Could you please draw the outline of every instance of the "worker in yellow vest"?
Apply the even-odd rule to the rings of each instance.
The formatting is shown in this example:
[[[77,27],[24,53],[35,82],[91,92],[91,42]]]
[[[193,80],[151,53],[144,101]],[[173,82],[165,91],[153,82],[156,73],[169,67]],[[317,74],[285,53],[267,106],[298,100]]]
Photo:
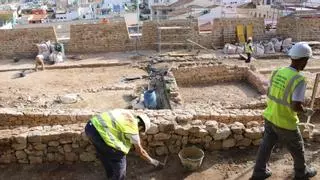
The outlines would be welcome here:
[[[133,143],[135,150],[143,159],[147,161],[154,166],[157,167],[163,166],[163,163],[161,163],[157,160],[151,158],[141,145],[139,134],[139,132],[145,133],[150,127],[150,119],[144,114],[134,114],[128,111],[124,110],[111,110],[95,116],[88,122],[85,128],[85,131],[90,140],[95,147],[96,148],[97,156],[102,163],[105,169],[108,179],[117,180],[124,180],[126,175],[126,157]]]
[[[246,43],[245,44],[245,53],[247,54],[247,58],[245,62],[248,63],[252,62],[251,61],[251,59],[253,51],[252,37],[248,37],[248,39]]]
[[[287,148],[292,156],[294,161],[295,179],[308,179],[316,175],[317,171],[311,167],[307,167],[304,156],[304,145],[302,137],[298,127],[299,119],[296,113],[303,113],[307,116],[313,115],[313,110],[302,105],[304,98],[306,87],[305,77],[298,72],[303,70],[312,54],[312,50],[308,44],[301,42],[296,44],[289,50],[289,55],[292,61],[290,66],[281,68],[273,71],[270,82],[268,91],[267,108],[263,111],[263,116],[265,120],[265,127],[263,140],[259,148],[255,166],[251,179],[254,180],[258,180],[265,179],[271,176],[271,171],[266,166],[273,148],[277,142],[284,144]]]

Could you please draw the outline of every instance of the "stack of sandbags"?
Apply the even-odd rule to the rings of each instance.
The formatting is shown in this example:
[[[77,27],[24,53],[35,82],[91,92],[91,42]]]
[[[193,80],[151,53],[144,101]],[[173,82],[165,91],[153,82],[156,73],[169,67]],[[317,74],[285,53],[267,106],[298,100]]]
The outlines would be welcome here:
[[[237,46],[227,43],[227,45],[226,43],[223,50],[224,54],[235,54],[237,51]]]
[[[264,53],[267,54],[274,54],[275,52],[274,44],[272,42],[268,42],[268,43],[264,45]]]

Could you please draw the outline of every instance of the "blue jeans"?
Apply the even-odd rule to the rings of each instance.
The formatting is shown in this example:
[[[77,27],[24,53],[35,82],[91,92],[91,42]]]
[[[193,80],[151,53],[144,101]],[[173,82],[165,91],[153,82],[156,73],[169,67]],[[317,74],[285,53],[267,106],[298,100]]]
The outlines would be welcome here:
[[[105,169],[107,175],[107,179],[116,180],[124,180],[126,176],[126,155],[122,152],[115,149],[107,145],[102,138],[91,122],[89,121],[86,126],[85,128],[85,132],[88,137],[92,143],[95,147],[97,152],[97,157],[102,163]]]
[[[306,167],[304,155],[304,144],[299,128],[296,130],[288,130],[280,128],[276,126],[267,120],[265,120],[265,130],[263,140],[259,148],[255,166],[253,176],[258,177],[263,176],[267,170],[266,165],[270,157],[273,148],[277,142],[279,142],[285,145],[291,154],[294,161],[294,169],[297,176],[301,176],[305,175],[306,171]]]

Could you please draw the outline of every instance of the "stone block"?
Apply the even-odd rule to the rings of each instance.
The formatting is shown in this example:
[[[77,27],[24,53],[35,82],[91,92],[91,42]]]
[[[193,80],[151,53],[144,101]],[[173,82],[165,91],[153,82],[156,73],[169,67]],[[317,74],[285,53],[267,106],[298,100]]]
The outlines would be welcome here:
[[[225,149],[227,149],[235,146],[236,144],[236,140],[232,138],[228,138],[228,139],[223,140],[222,144],[222,148]]]
[[[153,147],[160,146],[164,146],[164,142],[162,141],[152,141],[148,143],[149,145],[149,146]]]
[[[57,141],[50,141],[48,144],[48,146],[56,147],[60,145],[61,144]]]
[[[207,144],[205,144],[205,149],[209,151],[217,150],[221,150],[222,148],[222,141],[212,141]]]
[[[204,137],[203,140],[204,143],[208,143],[212,141],[214,139],[210,136],[208,135]]]
[[[71,144],[67,144],[63,145],[64,152],[67,152],[68,153],[72,151],[72,147]]]
[[[207,130],[201,128],[198,132],[193,133],[192,135],[199,138],[203,138],[207,135],[209,134]]]
[[[188,136],[183,136],[181,142],[184,146],[185,145],[188,143]]]
[[[262,138],[263,134],[263,132],[261,128],[259,127],[254,127],[245,129],[245,131],[244,136],[248,138],[253,140],[257,139]]]
[[[164,133],[173,132],[175,129],[175,125],[173,121],[161,121],[159,124],[159,128],[160,132],[166,132]]]
[[[22,150],[26,148],[27,146],[27,144],[12,144],[12,148],[15,150]]]
[[[200,144],[202,141],[202,139],[197,137],[191,136],[189,136],[188,141],[189,143],[194,144]]]
[[[245,126],[241,123],[239,122],[235,122],[229,126],[231,130],[234,134],[238,134],[241,135],[243,132],[245,128]]]
[[[214,137],[213,135],[214,140],[221,140],[226,139],[231,135],[231,131],[227,125],[222,123],[221,124],[220,122],[219,127],[217,131],[214,135]]]
[[[37,151],[42,151],[46,149],[47,147],[47,145],[45,144],[36,144],[35,146],[34,144],[34,149],[39,150]]]
[[[218,129],[218,123],[216,121],[210,120],[211,121],[206,121],[205,123],[206,129],[211,136],[214,136],[216,133]]]
[[[169,152],[173,154],[175,154],[179,153],[179,152],[181,149],[181,147],[177,145],[170,145],[169,147],[168,145]]]
[[[40,156],[29,156],[28,158],[30,162],[30,164],[42,164],[43,160],[44,159]]]
[[[234,134],[233,136],[236,141],[242,140],[244,137],[243,135],[238,134]]]
[[[182,125],[184,126],[178,125],[176,126],[174,131],[175,133],[176,134],[184,136],[187,136],[189,134],[189,130],[191,127],[191,125],[189,124],[185,125]]]
[[[158,147],[155,149],[156,155],[160,156],[165,155],[167,155],[169,152],[167,147],[165,146],[160,146],[162,147]]]
[[[170,134],[160,133],[155,135],[154,136],[154,140],[163,141],[161,140],[166,140],[170,139],[171,135]]]
[[[247,123],[246,126],[248,128],[256,127],[260,127],[260,124],[256,121],[251,121]]]
[[[66,152],[65,155],[65,160],[67,161],[74,162],[78,160],[79,158],[76,153],[72,152]]]
[[[159,129],[157,125],[152,123],[151,124],[151,125],[147,132],[146,133],[146,134],[153,135],[158,133],[159,131]]]
[[[252,141],[252,140],[248,138],[244,138],[242,139],[237,141],[236,146],[238,147],[242,146],[245,147],[250,146],[250,145]]]
[[[259,146],[262,141],[262,139],[256,139],[252,141],[252,144],[256,146]]]
[[[53,162],[55,159],[54,153],[47,153],[46,160],[49,162]]]
[[[90,162],[95,160],[96,158],[95,154],[94,153],[82,152],[80,155],[80,160],[86,162]]]
[[[17,151],[15,152],[16,158],[20,160],[21,159],[27,159],[27,154],[23,151]]]
[[[27,138],[28,142],[35,143],[41,143],[41,131],[30,131],[27,136]]]

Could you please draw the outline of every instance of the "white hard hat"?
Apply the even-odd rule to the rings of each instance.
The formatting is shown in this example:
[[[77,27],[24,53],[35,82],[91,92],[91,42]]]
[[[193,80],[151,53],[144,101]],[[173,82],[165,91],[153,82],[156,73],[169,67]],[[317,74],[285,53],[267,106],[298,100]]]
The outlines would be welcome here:
[[[247,37],[249,38],[247,39],[252,41],[252,37]]]
[[[312,51],[311,47],[306,43],[304,42],[301,42],[297,43],[293,46],[292,47],[289,51],[288,55],[289,55],[291,59],[296,60],[307,57],[309,58],[312,57]]]
[[[151,124],[150,119],[147,115],[143,114],[137,114],[137,117],[143,121],[145,126],[145,132],[150,128]]]

